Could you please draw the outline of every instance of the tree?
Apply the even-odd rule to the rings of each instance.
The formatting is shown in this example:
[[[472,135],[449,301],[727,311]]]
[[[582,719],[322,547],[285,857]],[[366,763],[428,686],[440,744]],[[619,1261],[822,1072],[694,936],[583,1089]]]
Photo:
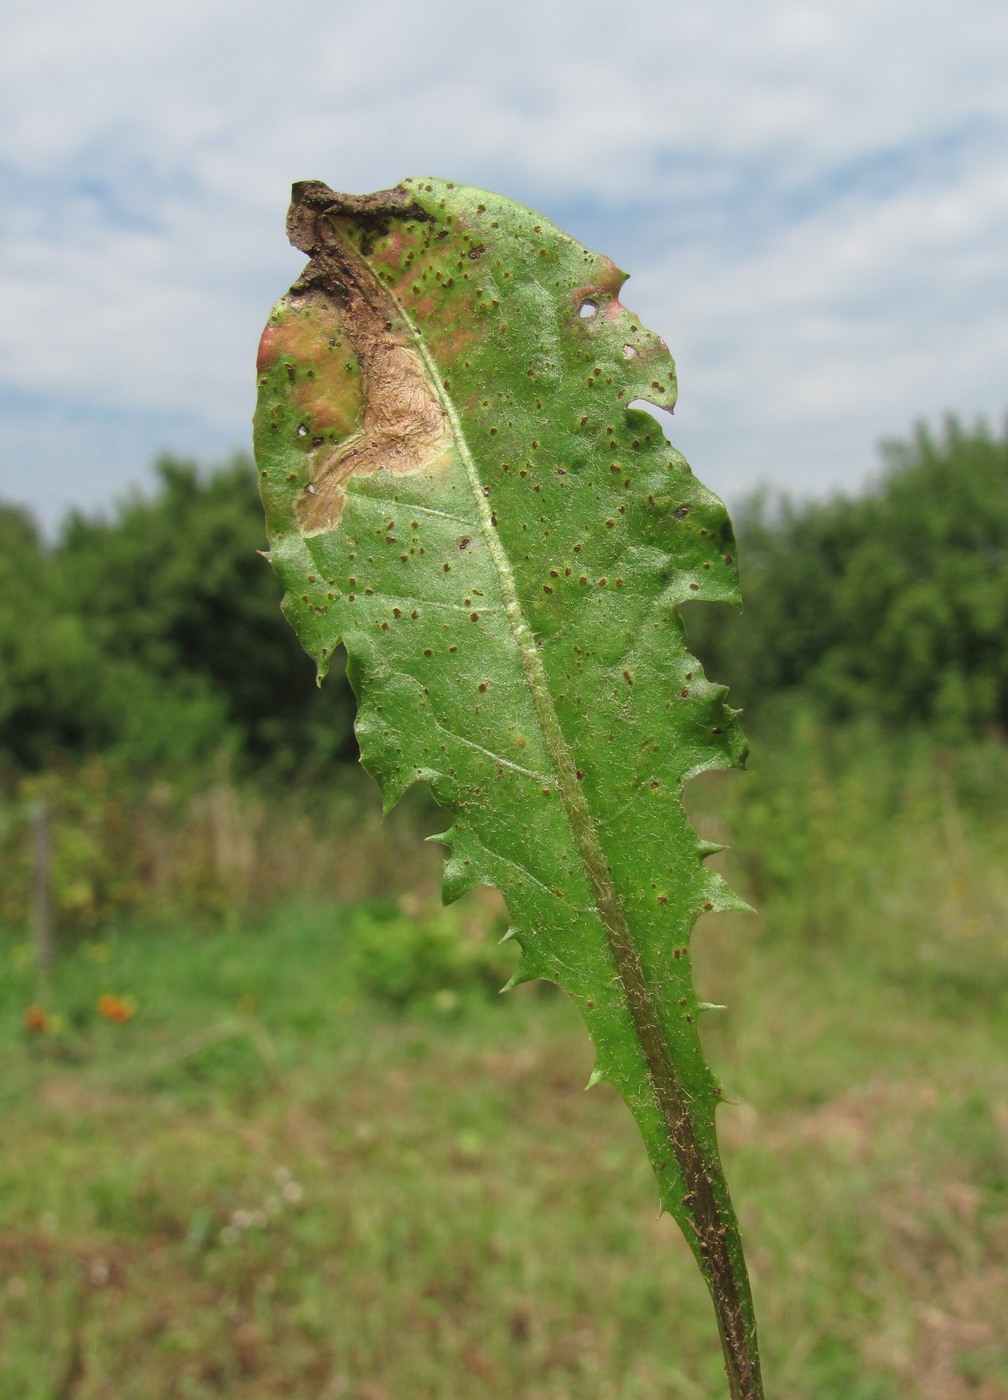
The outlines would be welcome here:
[[[60,611],[54,600],[52,560],[45,550],[33,519],[17,507],[0,504],[0,754],[14,767],[37,767],[61,750],[78,748],[82,743],[108,743],[115,730],[114,708],[102,669],[101,654],[78,616]]]
[[[0,746],[18,767],[37,767],[59,755],[114,751],[133,761],[173,765],[202,761],[224,747],[248,763],[281,765],[356,758],[347,686],[340,681],[319,692],[312,667],[277,611],[281,589],[258,551],[265,543],[253,467],[246,458],[240,457],[204,476],[193,463],[164,458],[156,466],[157,492],[124,502],[110,520],[71,516],[54,548],[45,549],[31,520],[13,507],[0,511]]]
[[[938,438],[920,424],[910,441],[883,444],[884,472],[864,496],[797,505],[786,498],[753,497],[736,516],[747,605],[745,623],[724,614],[690,617],[691,636],[706,661],[732,682],[736,695],[758,710],[777,689],[809,700],[826,718],[843,720],[870,713],[893,725],[930,725],[952,740],[983,729],[1004,732],[1008,720],[1008,488],[1008,433],[996,440],[982,423],[967,431],[951,417]]]

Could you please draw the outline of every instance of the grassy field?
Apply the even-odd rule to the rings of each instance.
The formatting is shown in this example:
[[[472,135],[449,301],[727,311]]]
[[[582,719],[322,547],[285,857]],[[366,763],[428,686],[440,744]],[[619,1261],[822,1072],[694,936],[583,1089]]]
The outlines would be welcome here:
[[[28,1400],[145,1400],[279,1396],[331,1400],[724,1400],[713,1314],[692,1260],[669,1220],[656,1219],[654,1186],[630,1116],[605,1085],[584,1094],[592,1054],[570,1005],[548,988],[495,995],[511,964],[500,906],[489,893],[442,912],[436,900],[437,852],[427,847],[381,900],[285,902],[216,930],[113,920],[63,950],[52,984],[40,998],[22,928],[0,934],[0,1396]],[[763,912],[703,920],[693,940],[699,990],[730,1009],[705,1023],[706,1046],[734,1101],[719,1117],[727,1166],[748,1245],[770,1400],[988,1400],[1008,1396],[1008,829],[1002,802],[1007,759],[995,745],[961,758],[847,738],[829,763],[818,758],[814,735],[798,732],[750,775],[694,785],[690,801],[704,834],[734,839],[725,870]],[[40,1000],[39,1029],[26,1027],[25,1010]]]

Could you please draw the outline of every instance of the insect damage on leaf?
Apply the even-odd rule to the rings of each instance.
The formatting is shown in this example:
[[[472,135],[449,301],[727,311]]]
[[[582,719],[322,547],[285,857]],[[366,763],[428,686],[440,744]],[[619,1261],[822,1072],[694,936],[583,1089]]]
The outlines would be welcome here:
[[[686,647],[678,605],[694,598],[737,601],[734,547],[726,513],[634,400],[672,408],[677,384],[669,350],[619,300],[624,274],[532,212],[488,193],[434,180],[414,180],[370,196],[339,195],[316,181],[296,186],[287,228],[310,262],[271,316],[260,350],[256,446],[273,563],[286,588],[285,611],[323,674],[341,642],[359,704],[357,730],[362,758],[390,805],[414,782],[425,781],[454,820],[446,834],[445,898],[485,883],[504,893],[523,954],[515,980],[548,977],[575,998],[597,1049],[596,1073],[618,1088],[642,1128],[663,1204],[681,1226],[712,1293],[733,1397],[760,1396],[755,1327],[739,1233],[719,1158],[713,1117],[722,1094],[700,1047],[687,942],[699,912],[741,906],[704,860],[711,848],[693,832],[682,806],[682,787],[697,772],[742,763],[746,749],[735,716]]]

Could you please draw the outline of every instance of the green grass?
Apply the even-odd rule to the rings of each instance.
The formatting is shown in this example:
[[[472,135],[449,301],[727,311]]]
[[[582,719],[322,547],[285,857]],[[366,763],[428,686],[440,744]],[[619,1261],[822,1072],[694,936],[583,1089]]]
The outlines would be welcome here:
[[[350,905],[286,903],[223,932],[111,924],[63,953],[44,1001],[51,1029],[29,1033],[22,1015],[38,994],[21,934],[0,937],[0,1396],[39,1400],[295,1397],[356,1400],[724,1400],[713,1314],[691,1256],[669,1221],[655,1218],[655,1190],[629,1114],[605,1085],[583,1094],[592,1055],[570,1005],[549,990],[494,994],[512,962],[499,906],[489,895],[442,914],[424,890]],[[698,786],[692,800],[709,835],[725,823],[736,841],[726,869],[764,912],[703,920],[694,940],[699,990],[730,1009],[705,1019],[705,1043],[733,1099],[720,1118],[727,1167],[746,1236],[771,1400],[995,1400],[1008,1395],[1008,1079],[1008,826],[993,797],[1003,756],[949,769],[913,754],[845,754],[831,779],[798,741],[767,772]],[[109,1024],[95,1010],[102,994],[136,999],[134,1019]]]

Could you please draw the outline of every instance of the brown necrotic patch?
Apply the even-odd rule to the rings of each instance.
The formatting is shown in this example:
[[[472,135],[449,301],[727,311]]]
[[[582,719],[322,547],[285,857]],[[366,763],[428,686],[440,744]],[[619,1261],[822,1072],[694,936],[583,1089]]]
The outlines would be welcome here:
[[[303,534],[316,534],[335,528],[346,503],[346,484],[352,476],[364,476],[383,471],[404,475],[447,465],[453,440],[446,412],[431,381],[398,306],[345,234],[349,216],[341,210],[319,214],[312,239],[312,258],[301,279],[291,289],[291,307],[313,311],[322,323],[336,315],[341,323],[344,341],[352,353],[360,376],[360,407],[356,430],[337,443],[321,442],[309,449],[310,480],[296,507],[299,526]],[[311,396],[316,403],[331,376],[337,381],[341,371],[337,357],[331,357]],[[333,381],[332,389],[339,399],[346,391]]]

